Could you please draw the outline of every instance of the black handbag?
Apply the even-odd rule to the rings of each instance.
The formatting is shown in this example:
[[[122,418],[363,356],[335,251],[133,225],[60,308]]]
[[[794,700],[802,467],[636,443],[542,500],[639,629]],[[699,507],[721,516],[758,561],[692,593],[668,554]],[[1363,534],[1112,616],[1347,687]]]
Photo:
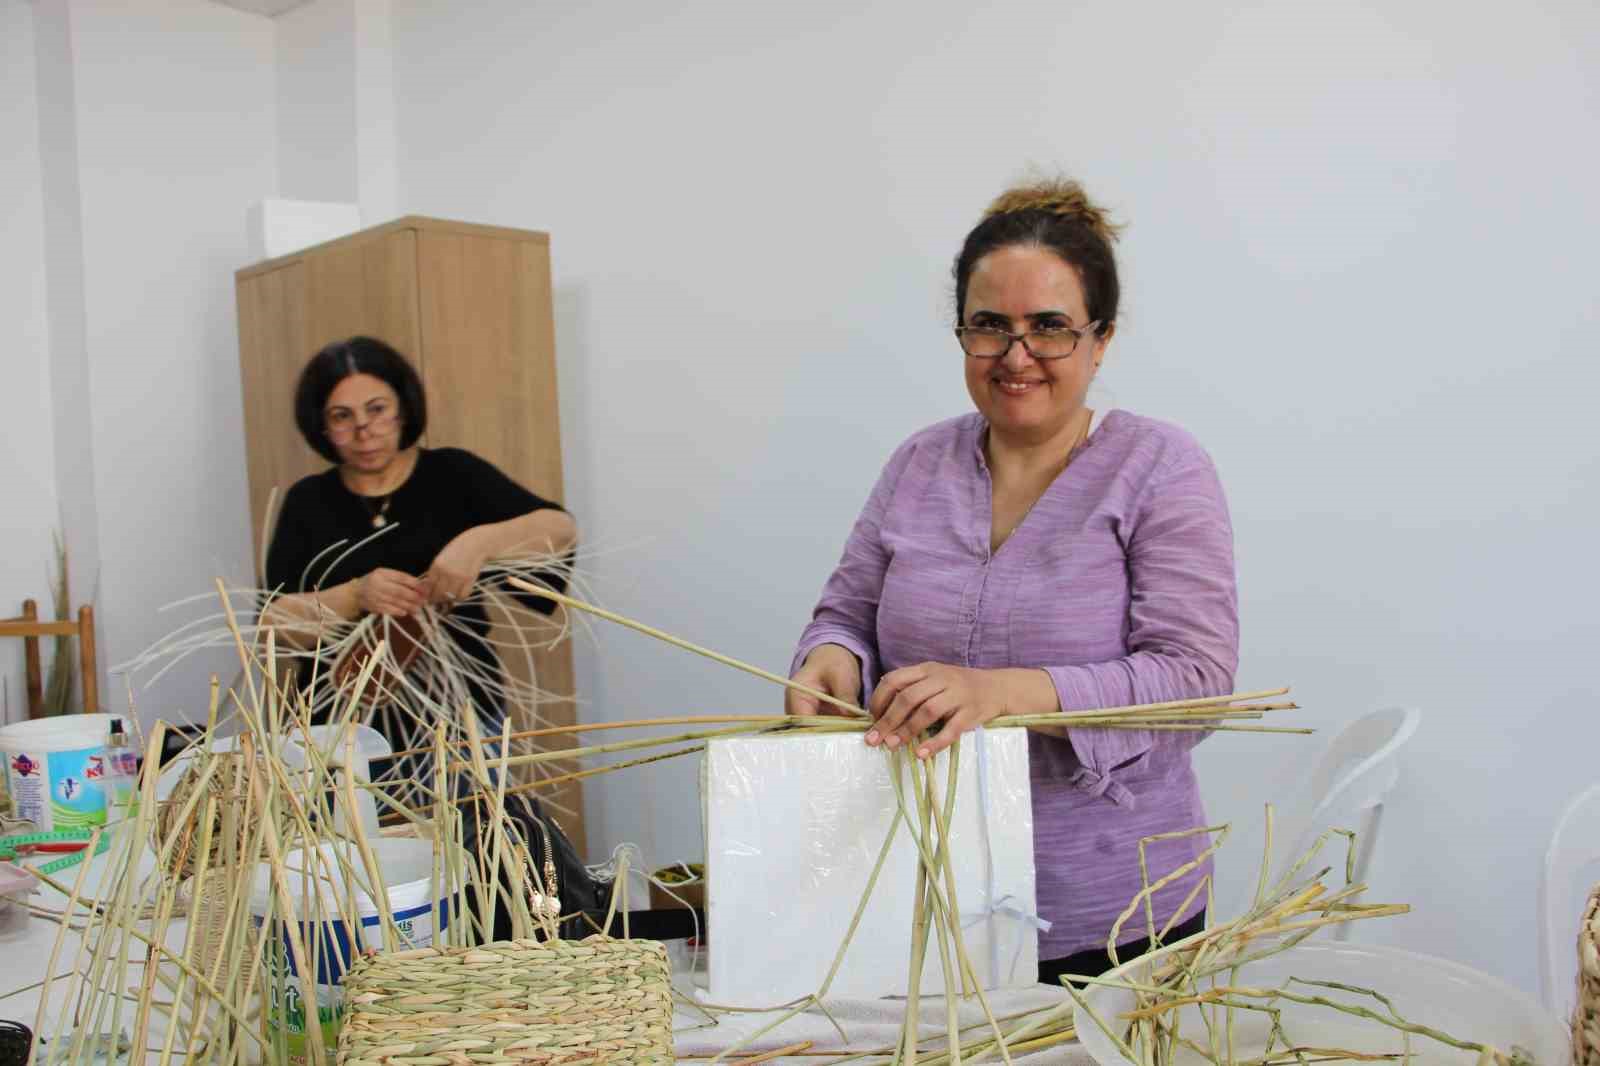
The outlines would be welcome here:
[[[559,925],[563,939],[580,939],[597,931],[604,921],[611,894],[611,883],[594,878],[583,863],[576,849],[557,823],[534,797],[520,793],[506,796],[504,808],[512,836],[525,842],[536,867],[547,883],[553,869],[560,914],[568,917]],[[480,805],[471,804],[464,819],[463,846],[471,853],[483,851]],[[511,939],[512,931],[510,913],[502,897],[497,894],[491,936],[496,940]],[[536,915],[542,901],[536,891],[536,898],[528,902]],[[477,906],[476,895],[469,893],[469,906]]]

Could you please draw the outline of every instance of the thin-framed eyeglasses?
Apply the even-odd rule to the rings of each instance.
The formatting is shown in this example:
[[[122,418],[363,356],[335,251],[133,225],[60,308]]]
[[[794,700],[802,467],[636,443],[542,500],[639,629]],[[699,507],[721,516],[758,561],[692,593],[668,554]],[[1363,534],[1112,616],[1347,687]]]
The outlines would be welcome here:
[[[324,418],[325,433],[330,441],[336,443],[347,443],[355,438],[359,431],[364,430],[372,437],[390,430],[399,418],[398,405],[385,401],[378,401],[367,405],[363,412],[365,419],[358,419],[356,412],[348,408],[339,407],[325,413]]]
[[[1012,333],[1014,332],[990,326],[957,326],[954,331],[964,352],[973,358],[992,359],[1002,357],[1009,351],[1013,343],[1020,341],[1029,355],[1038,360],[1062,359],[1073,355],[1083,337],[1096,332],[1101,323],[1097,320],[1083,327],[1066,326]]]

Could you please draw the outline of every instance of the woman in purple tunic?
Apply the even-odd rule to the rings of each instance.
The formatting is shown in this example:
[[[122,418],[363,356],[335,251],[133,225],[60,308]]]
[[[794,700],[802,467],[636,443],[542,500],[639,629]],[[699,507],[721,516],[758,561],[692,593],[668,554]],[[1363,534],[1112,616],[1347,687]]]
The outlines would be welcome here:
[[[1111,224],[1075,182],[1048,182],[1002,194],[967,237],[955,263],[957,332],[974,412],[925,428],[895,450],[866,502],[797,648],[792,677],[841,699],[865,700],[876,721],[865,742],[890,748],[911,744],[925,758],[1001,714],[1036,714],[1226,694],[1237,666],[1237,606],[1230,520],[1216,471],[1201,446],[1175,426],[1117,409],[1100,416],[1085,403],[1115,330],[1119,293]],[[1051,928],[1039,935],[1040,981],[1104,970],[1111,925],[1140,888],[1139,840],[1206,824],[1189,755],[1199,732],[1055,728],[1029,733],[1038,909]],[[1156,928],[1174,920],[1168,941],[1204,927],[1204,890],[1179,914],[1209,863],[1154,896]],[[1146,849],[1152,881],[1195,858],[1205,841],[1191,836],[1154,843]],[[1118,938],[1123,959],[1147,949],[1143,913]],[[789,714],[818,714],[819,702],[790,692]]]

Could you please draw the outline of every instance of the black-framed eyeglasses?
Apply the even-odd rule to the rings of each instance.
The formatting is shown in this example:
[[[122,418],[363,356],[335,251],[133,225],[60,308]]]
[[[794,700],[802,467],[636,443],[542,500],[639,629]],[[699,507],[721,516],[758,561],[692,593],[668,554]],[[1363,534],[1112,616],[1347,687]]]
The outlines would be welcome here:
[[[1059,327],[1014,333],[1007,330],[986,326],[957,326],[954,331],[964,352],[974,358],[992,359],[1004,356],[1014,342],[1020,341],[1031,356],[1039,360],[1061,359],[1073,355],[1083,336],[1095,333],[1100,325],[1099,320],[1082,327]]]

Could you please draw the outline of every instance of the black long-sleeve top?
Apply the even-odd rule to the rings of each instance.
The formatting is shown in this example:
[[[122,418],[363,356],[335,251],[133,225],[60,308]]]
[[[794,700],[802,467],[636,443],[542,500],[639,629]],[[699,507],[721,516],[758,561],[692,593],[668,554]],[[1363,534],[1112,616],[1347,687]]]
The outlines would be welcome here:
[[[335,468],[300,479],[286,494],[268,552],[265,579],[268,588],[285,595],[332,587],[384,567],[421,577],[448,542],[470,528],[511,519],[542,509],[561,509],[560,505],[532,493],[482,458],[457,447],[419,450],[414,472],[389,496],[383,511],[384,533],[375,537],[374,518],[382,504],[350,491]],[[485,638],[490,624],[480,603],[464,603],[452,612],[472,632],[451,631],[461,651],[497,671],[499,662]],[[498,721],[501,708],[479,686],[471,685],[474,701],[488,721]],[[554,604],[536,597],[518,596],[523,603],[548,615]],[[560,573],[547,572],[540,578],[558,592],[566,586]]]

